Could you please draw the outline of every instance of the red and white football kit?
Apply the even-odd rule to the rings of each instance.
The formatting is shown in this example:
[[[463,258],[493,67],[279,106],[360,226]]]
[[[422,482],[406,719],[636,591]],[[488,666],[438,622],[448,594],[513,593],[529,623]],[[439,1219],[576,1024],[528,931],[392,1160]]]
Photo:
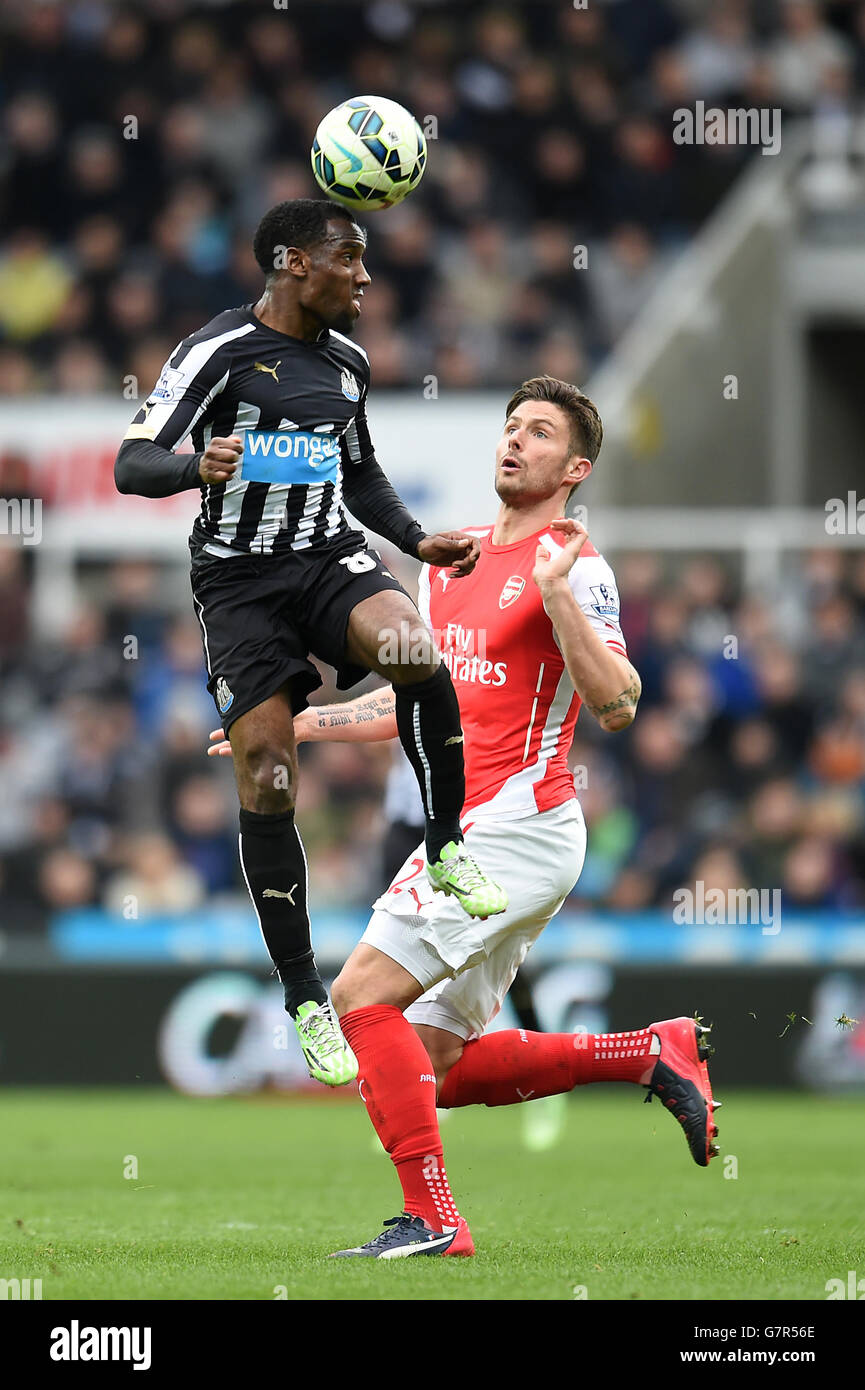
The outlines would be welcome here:
[[[444,1028],[466,1039],[480,1034],[498,1011],[528,948],[559,909],[580,875],[585,854],[585,826],[567,760],[580,704],[532,573],[539,541],[552,551],[563,547],[562,537],[546,528],[523,540],[504,546],[492,545],[489,528],[465,528],[482,540],[479,560],[470,576],[453,580],[443,568],[425,566],[420,579],[419,608],[433,632],[458,694],[464,740],[466,783],[463,823],[467,848],[510,896],[507,911],[483,922],[469,919],[454,898],[436,892],[426,877],[423,845],[410,857],[378,900],[363,939],[403,965],[427,991],[405,1014],[410,1021]],[[567,579],[577,603],[604,643],[625,657],[615,579],[609,566],[587,540]]]

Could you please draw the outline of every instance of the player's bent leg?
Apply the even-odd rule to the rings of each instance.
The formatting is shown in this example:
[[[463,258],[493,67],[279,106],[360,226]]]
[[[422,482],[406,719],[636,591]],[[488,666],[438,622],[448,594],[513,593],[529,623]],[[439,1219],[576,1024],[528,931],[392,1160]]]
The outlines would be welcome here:
[[[468,915],[483,919],[504,911],[508,897],[464,848],[460,820],[465,794],[462,729],[458,702],[448,668],[442,663],[431,636],[412,602],[402,593],[383,591],[360,602],[350,613],[346,647],[351,660],[365,664],[391,682],[395,690],[396,716],[401,743],[416,775],[423,802],[426,824],[426,852],[430,879],[440,891],[454,896]]]
[[[298,774],[290,694],[287,686],[235,720],[228,728],[241,806],[239,848],[241,866],[263,936],[285,992],[285,1008],[293,1017],[310,1076],[326,1085],[344,1085],[356,1078],[357,1063],[339,1028],[315,963],[310,937],[306,855],[294,818]]]
[[[457,1064],[461,1057],[466,1044],[462,1037],[445,1029],[425,1024],[413,1024],[414,1028],[424,1045],[432,1061],[437,1080],[437,1093],[438,1095],[450,1069]]]
[[[586,1033],[538,1034],[515,1029],[489,1034],[467,1042],[459,1061],[450,1068],[440,1091],[439,1104],[443,1109],[475,1104],[500,1106],[567,1092],[580,1085],[616,1081],[647,1086],[647,1100],[657,1094],[684,1129],[691,1156],[703,1167],[718,1153],[713,1112],[715,1108],[706,1063],[708,1054],[700,1026],[694,1019],[680,1018],[631,1032],[594,1035]]]
[[[361,941],[354,949],[333,984],[331,993],[334,1006],[339,1017],[356,1010],[377,1005],[388,1005],[403,1010],[423,992],[422,986],[407,969],[382,951]]]
[[[399,870],[390,889],[377,900],[371,921],[354,955],[357,977],[340,980],[334,989],[342,1024],[360,1062],[360,1089],[372,1121],[400,1174],[408,1216],[421,1215],[431,1230],[457,1226],[447,1253],[473,1253],[471,1236],[454,1205],[447,1185],[436,1113],[436,1069],[413,1025],[422,1024],[438,1045],[449,1032],[456,1041],[438,1049],[440,1063],[449,1062],[474,1029],[477,1016],[482,1028],[499,1005],[527,948],[526,931],[535,936],[577,878],[584,850],[584,825],[576,804],[514,826],[475,825],[467,834],[508,875],[513,891],[510,909],[483,926],[470,921],[452,899],[435,892],[426,877],[423,845]],[[354,1000],[370,998],[367,970],[375,970],[376,955],[363,953],[364,946],[400,965],[417,986],[404,1018],[397,1007],[368,1006],[342,1012]],[[355,1253],[377,1256],[390,1227],[366,1247],[355,1247]],[[441,990],[462,991],[453,1009],[435,1000]],[[413,1253],[422,1252],[412,1233],[399,1230],[396,1238]],[[507,961],[500,960],[496,943],[514,936]],[[523,864],[530,859],[535,879],[527,883]],[[547,916],[538,920],[538,895],[546,902]],[[398,987],[403,977],[394,972],[388,978]],[[389,999],[406,997],[394,992]]]
[[[346,652],[350,661],[374,671],[395,684],[404,685],[422,681],[434,675],[440,664],[440,658],[430,632],[410,598],[403,592],[390,589],[381,591],[362,600],[353,607],[349,616],[346,635]]]
[[[389,1259],[420,1254],[444,1254],[459,1234],[460,1217],[448,1185],[436,1112],[436,1079],[432,1061],[402,1010],[423,992],[423,987],[410,970],[377,948],[361,941],[333,985],[334,1002],[342,1028],[358,1060],[360,1094],[382,1144],[394,1163],[403,1190],[404,1208],[402,1215],[387,1222],[381,1234],[366,1244],[335,1253],[341,1256],[364,1256]]]
[[[682,1123],[692,1156],[703,1167],[714,1154],[713,1102],[706,1067],[705,1035],[698,1035],[699,1021],[681,1019],[622,1034],[544,1034],[523,1029],[486,1033],[530,948],[579,876],[585,844],[584,824],[575,802],[527,820],[500,826],[477,821],[466,836],[470,846],[477,841],[510,890],[511,902],[508,912],[485,928],[485,955],[471,959],[471,968],[451,971],[405,1011],[407,1018],[434,1047],[450,1034],[466,1041],[460,1056],[451,1061],[439,1089],[439,1106],[447,1109],[471,1104],[506,1105],[568,1092],[576,1086],[601,1081],[624,1081],[649,1087]],[[394,880],[399,887],[377,901],[379,910],[367,933],[386,937],[388,920],[419,921],[408,915],[424,908],[422,894],[413,890],[412,859]],[[452,944],[434,910],[428,936],[447,954]],[[521,865],[531,863],[534,873],[525,876]]]
[[[430,1056],[437,1079],[437,1096],[450,1068],[458,1062],[465,1046],[465,1041],[461,1036],[438,1027],[421,1024],[414,1024],[415,1030]],[[469,1257],[475,1254],[474,1242],[466,1219],[461,1215],[453,1242],[443,1253],[448,1257]]]
[[[298,763],[289,684],[235,719],[227,729],[232,748],[232,759],[241,807],[258,814],[275,814],[294,809],[298,782]]]

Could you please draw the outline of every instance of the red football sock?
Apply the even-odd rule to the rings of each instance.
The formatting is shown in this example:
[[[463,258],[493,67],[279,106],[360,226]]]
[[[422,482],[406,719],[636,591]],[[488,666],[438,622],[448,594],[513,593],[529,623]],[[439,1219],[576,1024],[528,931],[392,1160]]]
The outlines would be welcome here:
[[[340,1026],[357,1059],[359,1068],[359,1090],[380,1140],[396,1166],[403,1190],[405,1211],[421,1217],[436,1230],[459,1223],[459,1214],[448,1185],[436,1112],[436,1082],[432,1062],[419,1037],[397,1007],[382,1005],[353,1010],[340,1018]]]
[[[624,1081],[644,1084],[649,1080],[658,1055],[650,1052],[654,1034],[645,1029],[633,1032],[595,1035],[585,1033],[545,1034],[514,1030],[491,1033],[467,1044],[459,1061],[449,1070],[440,1093],[439,1106],[452,1108],[473,1104],[499,1106],[570,1091],[576,1085],[605,1081]]]

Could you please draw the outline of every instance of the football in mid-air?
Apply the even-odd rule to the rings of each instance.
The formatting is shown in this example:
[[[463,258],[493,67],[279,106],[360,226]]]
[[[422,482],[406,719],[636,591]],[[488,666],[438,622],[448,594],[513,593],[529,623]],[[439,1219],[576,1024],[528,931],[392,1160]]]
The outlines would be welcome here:
[[[329,197],[349,208],[372,210],[391,207],[401,202],[418,184],[423,174],[427,157],[425,136],[417,121],[403,106],[389,99],[372,96],[358,96],[334,108],[320,122],[312,145],[311,160],[315,179]]]

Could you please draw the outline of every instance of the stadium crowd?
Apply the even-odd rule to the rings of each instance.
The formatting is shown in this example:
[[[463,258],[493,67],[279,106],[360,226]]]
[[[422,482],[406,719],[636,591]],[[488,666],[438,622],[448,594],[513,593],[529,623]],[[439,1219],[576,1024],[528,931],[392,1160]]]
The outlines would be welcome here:
[[[793,558],[780,594],[743,595],[732,572],[708,555],[665,567],[648,551],[612,556],[622,591],[624,631],[645,689],[633,729],[610,737],[582,714],[571,759],[590,831],[587,864],[568,906],[575,910],[670,908],[678,886],[781,888],[784,910],[865,907],[865,557],[822,551]],[[154,913],[192,910],[225,894],[248,906],[237,868],[235,791],[228,760],[206,758],[204,750],[216,717],[206,692],[198,624],[177,604],[186,594],[170,573],[145,561],[117,561],[108,573],[80,571],[80,612],[60,642],[30,641],[32,591],[24,551],[0,547],[4,603],[0,623],[4,699],[0,719],[0,923],[4,930],[40,930],[60,910],[101,904],[133,922]],[[390,745],[306,744],[303,748],[299,820],[309,852],[313,908],[365,906],[378,889],[384,789],[392,754]],[[326,680],[323,699],[336,696]]]
[[[585,7],[540,1],[513,7],[443,0],[273,4],[2,0],[0,44],[0,394],[117,392],[130,374],[148,391],[174,344],[222,308],[256,299],[261,278],[250,249],[251,234],[264,209],[284,198],[315,194],[307,157],[314,128],[325,110],[359,91],[395,97],[416,113],[435,142],[424,181],[407,206],[369,219],[374,230],[367,260],[375,282],[365,301],[362,337],[379,387],[414,385],[433,372],[442,386],[510,385],[536,369],[581,381],[642,306],[670,257],[712,210],[753,151],[744,145],[674,144],[673,111],[694,102],[779,108],[789,115],[858,112],[865,83],[865,3],[854,0],[599,0]],[[587,247],[589,275],[573,270],[577,246]]]

